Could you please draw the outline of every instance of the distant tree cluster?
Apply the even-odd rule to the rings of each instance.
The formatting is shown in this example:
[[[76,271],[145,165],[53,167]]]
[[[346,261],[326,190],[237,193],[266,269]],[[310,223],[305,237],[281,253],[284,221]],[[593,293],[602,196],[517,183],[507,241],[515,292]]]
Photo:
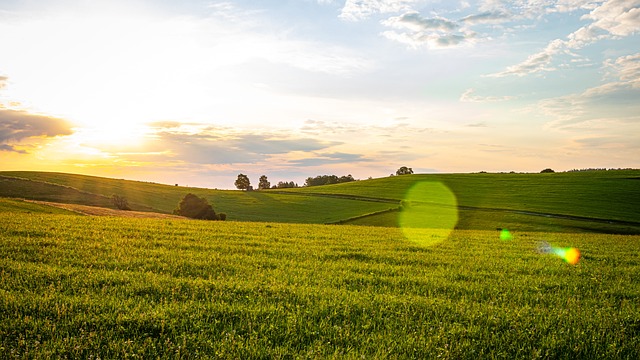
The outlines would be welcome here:
[[[318,186],[336,184],[357,181],[351,174],[343,176],[331,175],[319,175],[315,177],[307,177],[303,186],[307,187],[314,186]],[[280,181],[273,186],[266,175],[261,175],[258,184],[258,190],[272,189],[295,188],[300,186],[294,182]],[[238,175],[234,184],[238,190],[253,190],[250,180],[247,175],[241,173]],[[395,175],[405,175],[414,173],[413,169],[409,167],[403,166],[396,171]],[[395,174],[391,174],[392,177]],[[369,179],[373,179],[370,176]]]
[[[555,173],[555,171],[554,170],[550,168],[547,168],[543,170],[539,173]]]
[[[309,187],[312,186],[317,186],[334,184],[350,182],[355,181],[355,180],[351,174],[339,177],[336,175],[322,175],[314,177],[310,177],[305,180],[305,186]]]
[[[412,169],[413,168],[405,167],[407,166],[402,166],[396,171],[396,175],[400,176],[401,175],[407,175],[412,174],[414,173]]]
[[[566,171],[568,172],[579,172],[598,171],[607,171],[626,170],[636,170],[632,168],[584,168],[582,169],[574,169]]]
[[[205,198],[201,198],[193,194],[189,193],[182,200],[179,204],[177,209],[174,210],[174,214],[195,219],[210,220],[226,220],[226,214],[222,213],[216,214],[213,208]]]
[[[285,188],[296,188],[300,186],[293,181],[287,182],[280,181],[275,185],[271,186],[271,184],[266,175],[261,175],[259,179],[258,186],[258,190],[272,189]],[[253,190],[250,180],[247,175],[243,174],[239,174],[235,182],[236,189],[245,190]]]
[[[272,187],[273,188],[281,189],[282,188],[296,188],[300,186],[298,184],[293,182],[294,181],[287,182],[279,181],[277,184]]]

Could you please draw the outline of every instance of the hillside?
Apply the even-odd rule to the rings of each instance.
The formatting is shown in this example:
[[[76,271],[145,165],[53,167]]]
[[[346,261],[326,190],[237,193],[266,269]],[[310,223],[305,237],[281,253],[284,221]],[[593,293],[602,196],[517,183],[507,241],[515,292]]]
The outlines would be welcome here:
[[[205,198],[213,205],[216,211],[226,213],[229,220],[252,221],[273,221],[287,223],[332,223],[370,213],[396,208],[396,204],[338,198],[329,198],[299,194],[284,194],[265,192],[247,192],[183,187],[144,182],[61,173],[33,172],[0,172],[0,197],[9,197],[114,208],[110,198],[114,194],[125,196],[133,210],[144,211],[151,211],[169,214],[175,209],[182,198],[189,192]]]
[[[373,198],[401,201],[409,189],[417,183],[428,182],[443,184],[456,196],[459,213],[458,229],[487,229],[496,224],[529,230],[554,231],[564,229],[595,231],[617,231],[637,233],[640,222],[640,170],[616,170],[542,174],[499,173],[406,175],[317,187],[289,189],[283,191],[313,195]],[[347,223],[373,225],[391,225],[397,220],[394,214],[385,213],[372,217]]]
[[[113,207],[109,199],[114,193],[126,197],[134,210],[171,213],[185,194],[190,192],[208,199],[217,212],[226,212],[230,220],[249,221],[269,221],[289,223],[338,223],[398,227],[398,210],[408,191],[419,183],[441,184],[455,196],[458,213],[457,229],[494,229],[500,227],[525,231],[576,232],[640,233],[640,171],[634,170],[541,174],[438,174],[398,176],[316,187],[247,192],[184,187],[62,173],[30,172],[0,172],[0,196],[108,207]],[[436,206],[446,206],[438,203],[438,194],[430,193],[418,201]]]

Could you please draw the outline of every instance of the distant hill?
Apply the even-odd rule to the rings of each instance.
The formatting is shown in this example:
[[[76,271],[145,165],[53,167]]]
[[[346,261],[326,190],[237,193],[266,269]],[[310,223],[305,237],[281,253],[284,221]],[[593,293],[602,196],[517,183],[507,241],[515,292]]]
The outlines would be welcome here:
[[[397,218],[406,192],[418,183],[440,183],[455,195],[458,211],[457,229],[485,229],[508,228],[516,230],[562,232],[583,232],[640,233],[640,170],[619,170],[540,174],[509,174],[501,173],[404,175],[323,186],[247,192],[184,187],[63,173],[37,172],[0,172],[0,197],[21,198],[114,208],[110,199],[113,194],[124,196],[134,210],[171,213],[183,196],[190,192],[208,199],[216,211],[227,213],[229,220],[250,221],[266,221],[290,223],[342,223],[381,226],[398,226]],[[438,205],[438,198],[431,195],[421,201]]]
[[[40,172],[0,172],[0,197],[9,197],[107,207],[114,208],[110,198],[113,194],[124,196],[133,210],[142,211],[151,211],[169,214],[177,207],[181,199],[189,192],[205,198],[212,204],[216,212],[226,212],[228,220],[251,221],[268,221],[288,223],[332,223],[366,214],[398,208],[398,203],[386,203],[338,198],[330,198],[300,194],[283,194],[266,191],[256,191],[248,192],[185,187],[135,181],[62,173]]]

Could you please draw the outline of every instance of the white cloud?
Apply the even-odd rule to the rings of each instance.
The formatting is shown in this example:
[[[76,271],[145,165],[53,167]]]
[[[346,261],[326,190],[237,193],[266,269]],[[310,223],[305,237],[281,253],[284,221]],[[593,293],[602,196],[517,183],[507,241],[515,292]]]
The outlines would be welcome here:
[[[620,57],[614,61],[609,60],[604,64],[613,70],[618,76],[621,81],[630,84],[634,88],[640,88],[640,53],[636,54]]]
[[[483,24],[495,24],[504,22],[512,20],[512,15],[506,12],[500,11],[491,11],[489,12],[484,12],[477,14],[470,15],[465,17],[460,20],[463,23],[468,25]]]
[[[490,75],[494,77],[501,77],[513,75],[518,76],[524,76],[529,74],[556,70],[551,64],[556,55],[569,53],[573,50],[577,50],[603,39],[630,36],[640,31],[640,0],[609,0],[596,7],[588,14],[582,16],[582,20],[593,20],[590,24],[584,26],[568,35],[566,40],[556,39],[550,42],[545,49],[528,57],[525,61],[509,67],[504,71]],[[594,2],[587,2],[579,6],[578,2],[565,3],[566,9],[573,10],[580,8],[588,8],[594,6]]]
[[[418,0],[347,0],[339,16],[344,20],[357,21],[365,19],[374,14],[396,13],[410,10],[412,5],[420,1]]]
[[[412,48],[418,48],[424,46],[434,49],[452,47],[468,42],[475,37],[475,33],[468,30],[461,29],[459,25],[453,21],[442,17],[424,18],[419,13],[411,11],[399,16],[392,17],[382,22],[383,25],[401,31],[386,31],[382,33],[386,38],[406,44]]]
[[[420,31],[433,30],[446,32],[456,30],[459,26],[455,23],[447,19],[441,17],[429,18],[425,18],[416,12],[408,12],[400,16],[390,18],[382,22],[382,24],[393,28],[406,28],[415,31]]]
[[[593,20],[594,22],[588,26],[601,29],[613,35],[622,37],[631,35],[640,31],[640,0],[611,0],[604,3],[600,6],[596,8],[590,13],[582,17],[586,20]]]
[[[517,98],[514,96],[480,96],[475,94],[475,89],[469,88],[462,94],[459,100],[462,102],[474,102],[478,103],[489,102],[499,102],[511,100]]]
[[[607,60],[604,64],[604,68],[610,72],[611,81],[598,86],[587,89],[581,93],[543,100],[538,105],[542,112],[555,119],[548,124],[549,127],[558,128],[574,126],[581,123],[587,123],[596,119],[614,119],[624,122],[628,119],[637,119],[637,115],[640,111],[640,104],[637,100],[640,96],[640,53],[621,57],[614,60]]]
[[[547,14],[554,13],[562,13],[573,12],[579,10],[588,10],[593,9],[602,3],[602,0],[518,0],[514,1],[500,0],[485,0],[480,3],[479,8],[480,12],[511,14],[514,18],[523,19],[529,19],[538,18]]]
[[[557,39],[548,44],[545,49],[535,54],[531,55],[524,61],[518,64],[509,67],[505,70],[501,72],[489,75],[487,77],[501,77],[513,75],[518,76],[524,76],[533,73],[556,70],[551,65],[554,56],[558,54],[566,51],[565,42],[561,40]]]

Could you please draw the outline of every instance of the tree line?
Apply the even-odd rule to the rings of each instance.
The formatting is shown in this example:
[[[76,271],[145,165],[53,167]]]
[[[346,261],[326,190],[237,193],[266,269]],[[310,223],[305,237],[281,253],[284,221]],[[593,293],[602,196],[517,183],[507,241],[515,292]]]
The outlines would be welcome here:
[[[300,186],[297,183],[293,182],[280,181],[276,184],[272,186],[266,175],[262,175],[259,179],[258,188],[260,190],[266,189],[291,188],[296,188]],[[237,189],[244,190],[253,190],[253,187],[248,176],[242,173],[238,175],[236,180],[234,184]]]
[[[320,175],[313,177],[309,177],[305,180],[304,187],[327,185],[358,181],[350,174],[342,176],[332,175]],[[269,189],[294,188],[300,187],[297,183],[293,182],[280,181],[275,185],[272,186],[266,175],[261,175],[258,184],[258,190]],[[254,189],[248,176],[242,173],[238,175],[234,184],[238,190],[247,190],[249,191]],[[402,165],[396,172],[395,175],[405,175],[414,174],[413,169]]]

